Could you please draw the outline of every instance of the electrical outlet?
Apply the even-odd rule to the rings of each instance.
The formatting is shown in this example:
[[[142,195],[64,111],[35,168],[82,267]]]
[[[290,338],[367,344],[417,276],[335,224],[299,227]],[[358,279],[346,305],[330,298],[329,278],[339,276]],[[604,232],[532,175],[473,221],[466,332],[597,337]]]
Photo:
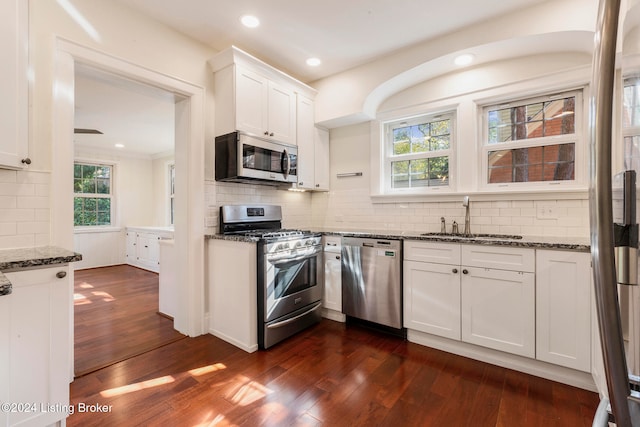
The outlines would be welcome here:
[[[558,214],[555,206],[539,206],[537,209],[537,219],[556,219],[558,218]]]

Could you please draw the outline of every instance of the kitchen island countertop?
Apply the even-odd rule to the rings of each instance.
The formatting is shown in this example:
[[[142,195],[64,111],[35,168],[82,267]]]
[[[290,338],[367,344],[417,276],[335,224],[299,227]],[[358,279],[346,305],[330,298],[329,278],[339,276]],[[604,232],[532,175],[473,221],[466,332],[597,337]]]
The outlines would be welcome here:
[[[10,282],[2,272],[12,270],[29,268],[34,267],[61,264],[78,261],[82,260],[82,255],[78,253],[54,246],[44,246],[40,247],[7,249],[0,250],[0,295],[9,295],[12,291],[12,287]]]

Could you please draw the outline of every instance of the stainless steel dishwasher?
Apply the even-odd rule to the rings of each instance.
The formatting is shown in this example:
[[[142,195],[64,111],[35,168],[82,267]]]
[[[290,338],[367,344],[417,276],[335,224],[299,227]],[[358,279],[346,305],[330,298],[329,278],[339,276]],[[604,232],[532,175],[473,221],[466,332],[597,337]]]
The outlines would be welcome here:
[[[402,248],[401,241],[370,238],[342,237],[342,310],[345,315],[398,329],[402,328],[402,288],[401,284]]]

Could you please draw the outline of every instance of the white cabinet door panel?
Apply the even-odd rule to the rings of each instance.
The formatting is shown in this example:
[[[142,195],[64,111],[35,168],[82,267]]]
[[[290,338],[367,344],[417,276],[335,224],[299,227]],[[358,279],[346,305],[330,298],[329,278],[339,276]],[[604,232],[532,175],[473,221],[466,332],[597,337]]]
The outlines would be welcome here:
[[[538,250],[537,254],[536,325],[536,357],[540,360],[588,372],[591,370],[591,315],[590,292],[591,286],[590,253]]]
[[[315,128],[314,145],[314,149],[315,165],[314,169],[315,173],[315,191],[329,191],[330,187],[330,146],[329,131],[325,129]]]
[[[269,82],[268,87],[267,131],[269,132],[269,137],[277,141],[292,144],[296,144],[296,98],[295,93],[284,86]]]
[[[34,403],[38,406],[36,412],[22,411],[4,413],[0,412],[0,420],[6,425],[49,425],[66,418],[66,413],[52,410],[48,412],[42,410],[41,404],[48,408],[56,406],[65,407],[69,405],[69,384],[71,368],[71,292],[68,275],[69,269],[67,265],[54,267],[4,273],[13,285],[13,294],[0,297],[0,318],[3,322],[3,331],[0,336],[0,397],[4,403]],[[55,277],[57,273],[65,273],[62,278]]]
[[[496,270],[463,266],[462,285],[462,340],[474,344],[480,345],[498,350],[533,358],[535,354],[535,283],[534,274],[523,272]]]
[[[298,94],[297,99],[297,131],[298,159],[297,158],[298,187],[311,190],[315,189],[315,163],[314,140],[315,136],[314,117],[314,105],[313,101]]]
[[[409,261],[404,261],[404,327],[453,339],[460,340],[460,275],[459,266]]]
[[[267,112],[268,80],[260,75],[251,71],[238,66],[236,69],[236,98],[235,96],[236,125],[237,129],[258,136],[263,136],[267,129]]]

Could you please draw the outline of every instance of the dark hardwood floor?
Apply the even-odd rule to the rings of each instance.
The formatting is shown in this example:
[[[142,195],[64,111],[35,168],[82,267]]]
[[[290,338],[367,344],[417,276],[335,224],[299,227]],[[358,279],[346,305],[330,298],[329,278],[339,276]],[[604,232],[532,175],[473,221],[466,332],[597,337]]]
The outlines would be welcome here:
[[[158,274],[126,265],[115,266],[75,271],[74,294],[75,336],[74,340],[75,376],[77,377],[185,337],[173,329],[173,321],[158,314]]]
[[[116,425],[211,426],[573,426],[590,426],[599,398],[594,393],[410,343],[398,338],[349,325],[324,320],[317,325],[268,350],[248,354],[210,335],[183,339],[76,379],[71,386],[71,400],[77,409],[80,403],[108,405],[104,413],[76,412],[68,420],[68,426]]]

